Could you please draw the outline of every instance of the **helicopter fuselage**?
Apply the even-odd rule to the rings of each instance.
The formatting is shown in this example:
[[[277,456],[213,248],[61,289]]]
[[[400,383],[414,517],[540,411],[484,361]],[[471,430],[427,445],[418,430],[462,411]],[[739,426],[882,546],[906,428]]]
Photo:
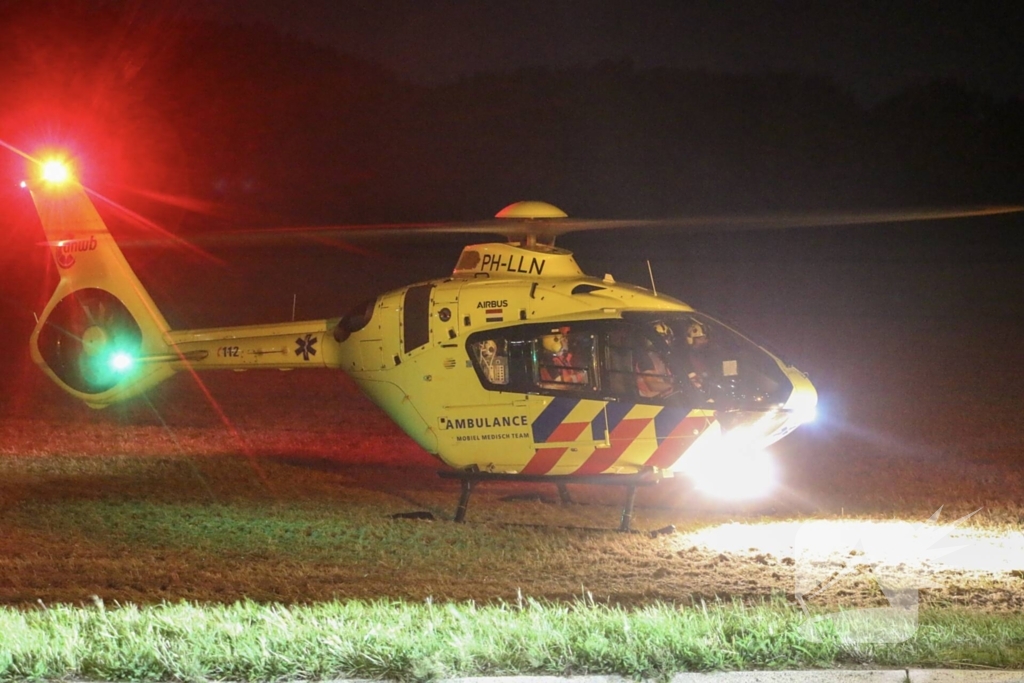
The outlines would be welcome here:
[[[670,474],[696,443],[713,448],[727,433],[745,429],[751,446],[762,447],[783,436],[804,420],[817,399],[808,378],[742,335],[677,300],[639,287],[584,275],[569,252],[542,245],[490,244],[466,247],[451,277],[415,284],[382,294],[337,320],[264,327],[264,336],[226,344],[220,330],[183,332],[174,342],[194,367],[318,366],[341,369],[418,444],[454,468],[518,474],[627,474],[651,469]],[[682,337],[692,326],[713,342],[700,352]],[[697,353],[705,355],[699,378],[693,370]]]
[[[194,330],[172,330],[132,271],[83,188],[73,183],[30,186],[61,279],[33,333],[29,347],[36,364],[66,392],[97,409],[136,396],[182,370],[331,368],[347,372],[361,389],[423,448],[457,470],[526,475],[670,474],[703,452],[713,458],[726,450],[762,449],[806,420],[816,404],[816,391],[804,375],[734,329],[676,300],[639,287],[586,276],[568,251],[538,242],[546,224],[532,221],[565,215],[553,206],[529,202],[513,205],[497,215],[523,231],[523,241],[466,246],[451,276],[400,288],[376,297],[341,318]]]

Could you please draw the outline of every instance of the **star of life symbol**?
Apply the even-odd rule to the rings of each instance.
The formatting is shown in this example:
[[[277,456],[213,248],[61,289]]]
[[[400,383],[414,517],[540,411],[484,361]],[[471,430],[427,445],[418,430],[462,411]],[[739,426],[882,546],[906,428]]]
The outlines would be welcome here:
[[[303,337],[297,338],[296,341],[297,346],[295,350],[295,356],[302,356],[304,361],[309,361],[311,356],[315,356],[317,352],[315,348],[317,338],[308,333]]]
[[[840,528],[841,542],[836,544],[837,529],[834,524],[823,525],[805,524],[798,531],[795,545],[796,565],[796,598],[807,617],[801,628],[804,637],[816,643],[838,636],[844,644],[905,642],[917,633],[920,589],[937,586],[919,571],[916,577],[906,570],[908,566],[927,564],[966,547],[940,543],[961,523],[971,518],[980,508],[948,525],[937,525],[941,507],[924,523],[900,523],[896,525],[881,525],[870,521],[852,522]],[[850,574],[866,574],[876,582],[888,603],[887,607],[847,609],[812,617],[808,602]],[[822,556],[821,548],[837,548],[850,548],[843,558]]]

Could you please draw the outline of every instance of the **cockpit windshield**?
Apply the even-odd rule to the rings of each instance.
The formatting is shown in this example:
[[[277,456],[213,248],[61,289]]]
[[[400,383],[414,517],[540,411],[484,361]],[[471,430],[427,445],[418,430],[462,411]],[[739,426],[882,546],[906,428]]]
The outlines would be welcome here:
[[[640,393],[663,397],[667,392],[688,393],[725,410],[756,410],[785,403],[792,390],[792,385],[774,358],[749,339],[722,323],[704,314],[694,312],[664,315],[632,314],[627,318],[643,332],[643,349],[637,361],[638,370],[651,377],[648,382],[640,384]]]

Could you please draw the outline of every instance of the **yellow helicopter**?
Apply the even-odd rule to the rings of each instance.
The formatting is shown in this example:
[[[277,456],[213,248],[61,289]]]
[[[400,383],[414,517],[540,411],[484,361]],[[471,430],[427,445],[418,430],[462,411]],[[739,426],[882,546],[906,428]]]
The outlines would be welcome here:
[[[32,360],[63,390],[96,409],[136,396],[183,370],[329,368],[343,371],[419,445],[451,468],[442,474],[462,480],[462,496],[454,519],[462,522],[474,483],[495,479],[555,482],[564,496],[566,482],[623,483],[629,491],[620,529],[629,529],[636,487],[681,473],[737,489],[744,480],[764,484],[772,477],[763,449],[813,418],[818,394],[807,376],[730,326],[675,299],[649,289],[584,274],[569,251],[554,247],[555,236],[572,230],[637,225],[637,221],[578,221],[544,202],[520,202],[504,208],[493,220],[444,230],[503,233],[510,242],[466,245],[450,277],[414,284],[379,295],[339,318],[193,330],[172,330],[128,264],[83,187],[60,161],[42,162],[39,177],[27,183],[61,277],[30,338]]]

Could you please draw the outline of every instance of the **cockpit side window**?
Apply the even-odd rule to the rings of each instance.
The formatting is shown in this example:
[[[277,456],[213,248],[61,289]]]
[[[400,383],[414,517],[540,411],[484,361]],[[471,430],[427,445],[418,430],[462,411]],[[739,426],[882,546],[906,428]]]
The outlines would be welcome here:
[[[774,358],[761,347],[737,331],[704,313],[670,313],[662,316],[650,313],[629,314],[627,319],[638,328],[662,351],[668,367],[674,378],[676,392],[688,392],[697,402],[713,404],[716,409],[762,409],[783,404],[792,391],[792,385]]]
[[[604,367],[608,392],[616,396],[633,397],[636,393],[635,362],[637,347],[637,335],[625,326],[617,326],[611,328],[605,336],[604,355]]]
[[[616,401],[662,404],[694,401],[693,391],[673,366],[670,345],[653,330],[615,320],[602,320],[558,326],[530,325],[471,335],[467,348],[471,361],[486,389],[555,395],[568,393]]]
[[[604,336],[604,359],[603,368],[612,397],[620,400],[631,399],[660,403],[670,399],[670,403],[678,403],[677,394],[686,388],[679,385],[677,374],[672,367],[670,349],[662,339],[650,330],[621,323],[607,324]]]
[[[785,403],[793,387],[772,356],[746,337],[718,321],[701,313],[637,313],[620,320],[585,321],[562,325],[527,324],[498,330],[476,332],[468,338],[467,351],[485,389],[548,395],[568,395],[614,401],[693,407],[707,406],[717,410],[760,409]]]
[[[675,404],[693,399],[689,385],[680,387],[680,377],[672,366],[671,349],[653,330],[616,320],[603,320],[557,326],[528,325],[471,335],[467,347],[471,361],[487,389],[554,395],[567,393],[616,401]]]

